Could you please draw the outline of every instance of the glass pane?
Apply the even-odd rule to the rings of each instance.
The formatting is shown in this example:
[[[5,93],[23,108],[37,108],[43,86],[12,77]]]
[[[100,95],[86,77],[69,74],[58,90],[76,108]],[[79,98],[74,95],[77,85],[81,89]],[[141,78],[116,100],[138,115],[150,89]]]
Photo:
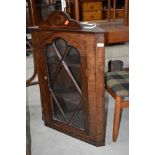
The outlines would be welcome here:
[[[82,97],[81,86],[80,65],[80,56],[78,51],[73,47],[69,45],[62,39],[55,39],[46,49],[46,55],[47,65],[49,80],[50,87],[52,99],[53,115],[53,119],[67,124],[73,126],[83,129],[84,129],[84,123],[82,107]]]
[[[49,45],[46,49],[47,53],[46,51],[46,56],[47,60],[46,58],[47,63],[48,73],[49,79],[52,80],[53,79],[57,68],[59,63],[60,63],[60,61],[58,57],[54,51],[54,49],[52,45]],[[50,83],[51,85],[51,82]]]
[[[53,113],[53,117],[57,120],[61,121],[62,122],[67,122],[67,121],[59,107],[56,103],[56,102],[51,95],[52,102],[52,106],[54,110]],[[59,103],[60,102],[62,101],[58,99],[60,98],[57,99]],[[63,107],[62,106],[62,108],[63,108]]]
[[[59,38],[60,39],[56,39],[54,42],[62,57],[64,55],[65,51],[66,51],[68,46],[67,41],[66,43],[63,39]]]
[[[78,52],[75,48],[71,47],[70,50],[67,55],[64,59],[64,60],[66,63],[69,69],[76,81],[78,83],[79,87],[81,86],[80,71],[80,56]]]

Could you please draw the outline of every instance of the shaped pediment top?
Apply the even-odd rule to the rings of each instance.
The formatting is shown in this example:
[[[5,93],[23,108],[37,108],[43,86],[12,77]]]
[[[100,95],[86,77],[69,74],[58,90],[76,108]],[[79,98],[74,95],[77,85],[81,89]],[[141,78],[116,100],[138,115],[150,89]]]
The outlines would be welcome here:
[[[40,26],[39,24],[39,27],[48,27],[56,29],[63,29],[78,30],[82,30],[82,27],[78,21],[71,19],[69,15],[66,13],[62,11],[53,11],[48,15],[47,19],[42,22]]]

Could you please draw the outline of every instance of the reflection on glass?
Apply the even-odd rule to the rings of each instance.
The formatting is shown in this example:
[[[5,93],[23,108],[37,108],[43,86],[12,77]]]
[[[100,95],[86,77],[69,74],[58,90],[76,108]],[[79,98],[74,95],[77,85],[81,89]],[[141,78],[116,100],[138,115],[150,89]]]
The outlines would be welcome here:
[[[49,79],[50,89],[52,98],[53,116],[54,119],[62,122],[79,128],[84,129],[84,123],[82,107],[82,96],[81,87],[80,66],[80,57],[79,53],[75,48],[71,46],[66,42],[62,39],[58,38],[60,39],[55,39],[51,44],[46,47],[45,51],[46,53],[47,67]]]

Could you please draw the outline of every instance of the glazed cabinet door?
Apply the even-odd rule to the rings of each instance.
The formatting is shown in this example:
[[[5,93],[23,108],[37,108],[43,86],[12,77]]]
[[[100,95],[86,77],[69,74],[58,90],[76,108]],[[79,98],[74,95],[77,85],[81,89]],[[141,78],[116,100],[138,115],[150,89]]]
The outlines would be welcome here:
[[[75,47],[71,45],[65,40],[60,37],[53,39],[50,44],[49,44],[44,47],[45,63],[47,76],[44,76],[47,78],[48,84],[48,91],[50,94],[50,105],[51,121],[56,124],[57,123],[65,128],[66,126],[71,127],[71,130],[75,128],[80,130],[86,132],[87,126],[87,124],[85,116],[86,115],[85,110],[85,105],[83,95],[84,83],[83,78],[85,73],[82,73],[82,68],[85,68],[82,63],[82,62],[86,62],[85,57],[81,55],[79,51]]]

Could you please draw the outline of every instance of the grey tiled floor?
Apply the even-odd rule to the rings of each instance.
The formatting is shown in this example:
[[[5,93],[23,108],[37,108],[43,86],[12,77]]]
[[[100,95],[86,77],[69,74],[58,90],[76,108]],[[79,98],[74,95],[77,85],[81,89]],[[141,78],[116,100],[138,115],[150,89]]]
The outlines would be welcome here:
[[[30,123],[31,145],[31,151],[32,155],[128,155],[129,153],[129,110],[127,109],[123,110],[118,139],[116,143],[112,143],[112,126],[113,122],[114,106],[114,101],[106,92],[106,101],[108,109],[107,129],[106,130],[106,146],[98,147],[89,144],[79,140],[71,137],[55,130],[47,127],[44,124],[42,120],[41,112],[40,97],[38,85],[34,86],[32,86],[27,88],[27,106],[29,107],[30,117]],[[32,55],[31,55],[27,57],[27,78],[32,74],[33,70],[33,62]],[[121,45],[120,48],[121,50]]]

